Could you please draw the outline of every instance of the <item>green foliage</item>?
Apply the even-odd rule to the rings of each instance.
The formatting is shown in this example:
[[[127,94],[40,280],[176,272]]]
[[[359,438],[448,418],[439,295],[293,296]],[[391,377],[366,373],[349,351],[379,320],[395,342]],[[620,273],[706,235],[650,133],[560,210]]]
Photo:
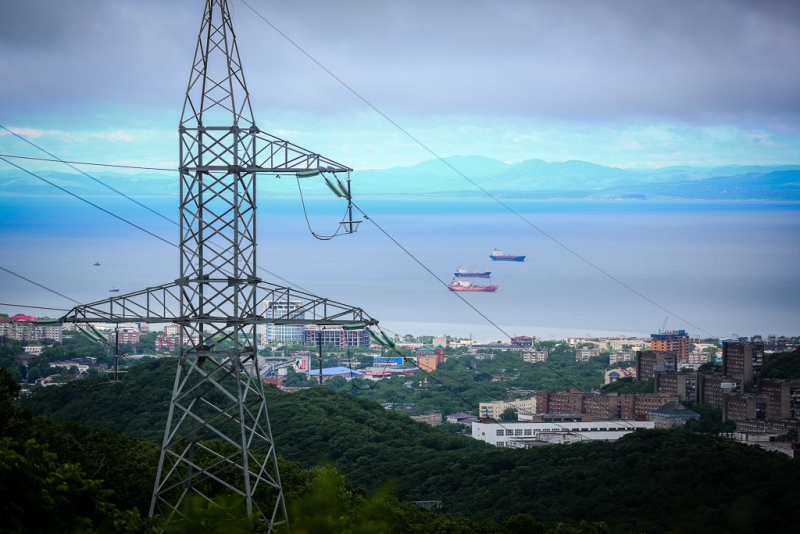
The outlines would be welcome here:
[[[697,433],[710,434],[716,435],[722,433],[729,433],[735,431],[735,421],[722,421],[722,410],[707,404],[698,403],[694,403],[690,401],[680,401],[683,405],[699,414],[701,417],[688,420],[685,425],[686,429]]]
[[[765,356],[765,362],[764,369],[760,376],[761,378],[784,379],[793,379],[800,378],[800,349],[796,349],[790,352],[777,353]]]
[[[287,387],[310,387],[314,386],[318,384],[316,381],[308,379],[307,375],[303,373],[289,373],[284,380],[283,385]]]
[[[702,374],[722,374],[722,364],[714,361],[712,361],[702,365],[698,368],[698,372]]]
[[[69,463],[59,463],[56,455],[34,440],[29,440],[21,448],[9,438],[3,438],[0,442],[0,530],[11,533],[34,532],[40,533],[87,532],[157,533],[156,522],[149,519],[143,519],[136,510],[122,512],[108,500],[112,492],[103,488],[100,481],[88,479],[77,465]]]
[[[513,407],[508,407],[500,414],[500,419],[504,421],[513,421],[517,420],[518,416],[518,410]]]
[[[621,394],[630,393],[654,393],[654,380],[650,379],[642,381],[637,381],[631,377],[624,377],[602,387],[602,391],[605,393],[609,393],[616,392]]]
[[[217,496],[210,501],[195,495],[190,497],[185,507],[181,510],[183,517],[178,521],[172,522],[165,528],[165,532],[191,534],[201,532],[205,534],[245,534],[253,532],[258,522],[257,514],[252,517],[247,516],[244,500],[238,495],[223,495]]]
[[[637,431],[615,442],[596,442],[526,449],[501,449],[413,421],[362,396],[319,386],[288,395],[274,388],[266,388],[272,429],[279,454],[309,470],[330,461],[352,485],[376,492],[392,483],[396,497],[403,501],[441,499],[448,514],[441,515],[406,506],[392,507],[391,532],[409,533],[502,532],[496,522],[527,513],[553,531],[604,532],[597,523],[607,523],[611,532],[789,532],[795,528],[793,515],[785,513],[800,502],[800,465],[785,456],[713,436],[684,431]],[[62,419],[80,417],[91,426],[113,425],[160,441],[167,408],[151,399],[169,398],[175,366],[161,360],[136,366],[121,385],[88,388],[47,388],[23,401]],[[281,466],[285,484],[292,487],[289,505],[302,496],[310,481],[302,470]],[[133,422],[149,416],[159,420],[158,432]],[[136,383],[135,395],[128,395],[123,387]],[[703,406],[690,406],[703,416]],[[114,419],[104,417],[105,410],[115,414]],[[152,491],[152,474],[145,477]],[[568,521],[574,526],[557,526]]]

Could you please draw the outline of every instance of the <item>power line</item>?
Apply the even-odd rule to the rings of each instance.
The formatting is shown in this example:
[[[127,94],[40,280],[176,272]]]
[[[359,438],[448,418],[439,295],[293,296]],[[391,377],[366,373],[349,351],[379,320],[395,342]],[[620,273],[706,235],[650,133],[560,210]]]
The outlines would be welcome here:
[[[36,282],[27,278],[4,267],[0,266],[0,270],[7,272],[7,273],[26,281],[39,287],[47,291],[78,304],[81,304],[76,300],[71,298],[43,285]]]
[[[59,308],[45,307],[32,305],[22,304],[18,304],[6,303],[0,302],[0,305],[7,306],[17,307],[22,308],[43,309],[43,310],[66,311],[71,311],[68,309]]]
[[[174,172],[178,170],[176,169],[128,165],[114,164],[108,164],[92,162],[75,161],[58,159],[40,158],[6,154],[0,154],[0,156],[8,158],[31,160],[36,161],[53,162],[66,163],[76,165],[94,166],[114,168],[149,170],[165,172]]]
[[[56,161],[63,163],[67,165],[74,170],[80,173],[110,190],[120,195],[141,207],[177,226],[178,223],[136,200],[100,180],[77,168],[72,164],[59,158],[45,149],[22,136],[10,130],[1,124],[0,123],[0,128],[4,129],[16,137],[32,146],[56,159]]]
[[[345,82],[253,8],[246,0],[240,1],[302,53],[365,104],[431,155],[482,192],[532,228],[536,230],[581,261],[585,263],[621,286],[630,291],[651,304],[677,318],[696,329],[712,337],[717,337],[656,302],[614,276],[574,250],[535,224],[457,169],[424,143],[401,126]]]
[[[122,217],[117,215],[110,211],[58,185],[32,172],[25,169],[1,156],[0,159],[1,160],[30,175],[41,180],[74,197],[92,206],[117,219],[152,236],[161,241],[174,247],[178,246],[177,245]]]
[[[118,219],[175,248],[179,248],[177,245],[126,219],[94,203],[75,193],[71,192],[64,188],[8,160],[0,154],[0,160],[4,161],[18,169],[39,179],[79,200],[80,200]],[[309,291],[264,268],[259,266],[258,268],[264,272],[293,286],[305,292],[309,293]],[[144,206],[147,209],[175,224],[175,222],[156,212]],[[127,196],[115,190],[114,191],[125,196]],[[98,179],[92,178],[101,183]],[[139,203],[134,200],[138,205]]]

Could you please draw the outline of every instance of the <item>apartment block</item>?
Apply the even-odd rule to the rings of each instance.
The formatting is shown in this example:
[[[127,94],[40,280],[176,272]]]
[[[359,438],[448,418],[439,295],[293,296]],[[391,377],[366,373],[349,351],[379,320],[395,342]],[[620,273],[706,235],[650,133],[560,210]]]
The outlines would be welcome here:
[[[545,350],[528,350],[523,353],[522,357],[524,362],[533,363],[542,363],[547,361],[549,353],[549,351]]]
[[[733,341],[723,341],[722,352],[722,373],[728,376],[739,377],[745,382],[750,382],[757,380],[763,368],[764,350],[764,344],[760,342],[753,343]]]
[[[749,394],[739,395],[723,394],[722,411],[723,421],[731,420],[736,421],[753,419],[763,421],[767,420],[767,407],[769,400],[766,395],[755,395]]]
[[[677,354],[674,352],[670,352],[650,350],[651,351],[636,351],[636,381],[648,380],[654,377],[656,371],[664,372],[677,371]]]
[[[697,378],[697,398],[698,402],[711,405],[722,409],[725,394],[734,395],[740,393],[743,389],[743,383],[742,378],[716,375],[709,375],[699,374]]]
[[[52,341],[62,342],[62,324],[55,323],[48,319],[37,319],[36,317],[20,315],[16,315],[10,318],[0,317],[0,336],[25,342],[31,341],[54,340]]]
[[[672,352],[676,354],[678,361],[686,361],[689,351],[689,337],[685,330],[674,330],[651,335],[651,350],[656,351]]]
[[[800,379],[792,380],[764,379],[759,379],[757,385],[757,391],[759,395],[764,395],[768,398],[767,413],[768,419],[786,419],[798,417],[800,405]]]
[[[261,325],[261,338],[263,344],[270,343],[305,343],[305,326],[302,324],[278,324],[268,323]],[[305,314],[302,300],[265,300],[263,304],[264,316],[269,319],[283,319],[288,320],[292,319],[305,320]]]
[[[693,373],[661,372],[657,370],[654,375],[654,392],[668,394],[676,396],[682,399],[693,401],[697,401],[697,375]]]
[[[576,349],[576,361],[580,361],[583,362],[588,361],[591,357],[595,357],[600,355],[600,349],[594,348],[584,348],[582,349]]]
[[[634,361],[635,359],[635,353],[631,352],[624,352],[618,351],[610,354],[609,356],[610,364],[614,364],[623,362]]]
[[[537,413],[537,403],[536,398],[530,398],[528,399],[519,399],[503,401],[499,401],[483,402],[479,403],[479,409],[480,417],[488,417],[495,420],[499,419],[502,413],[509,408],[513,408],[517,410],[518,414],[524,414],[529,415]]]

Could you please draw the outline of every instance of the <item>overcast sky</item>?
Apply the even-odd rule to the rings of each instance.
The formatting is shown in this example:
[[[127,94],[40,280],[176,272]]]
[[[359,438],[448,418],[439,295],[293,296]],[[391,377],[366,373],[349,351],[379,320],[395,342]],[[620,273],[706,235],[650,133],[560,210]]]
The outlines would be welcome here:
[[[390,1],[247,0],[249,4],[356,91],[441,155],[482,155],[510,162],[536,158],[554,161],[577,159],[624,167],[628,166],[800,163],[800,2],[632,1],[628,2]],[[173,165],[177,157],[177,127],[203,8],[203,0],[0,0],[0,123],[31,135],[63,158]],[[412,164],[431,158],[295,48],[239,0],[233,0],[234,23],[257,122],[264,129],[358,169]],[[6,135],[0,135],[0,148],[6,153],[33,153]]]

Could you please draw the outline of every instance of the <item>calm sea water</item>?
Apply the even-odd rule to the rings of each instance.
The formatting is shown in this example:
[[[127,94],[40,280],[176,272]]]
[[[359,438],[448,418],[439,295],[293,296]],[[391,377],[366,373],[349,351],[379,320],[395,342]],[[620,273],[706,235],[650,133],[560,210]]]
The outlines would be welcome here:
[[[460,264],[474,270],[491,270],[497,293],[467,294],[465,298],[512,335],[534,335],[544,338],[572,335],[647,334],[658,330],[668,315],[667,328],[683,328],[696,335],[800,334],[800,205],[776,203],[547,202],[519,201],[510,203],[537,226],[591,262],[666,309],[669,314],[606,276],[490,200],[363,200],[359,203],[373,218],[446,283]],[[259,264],[314,293],[361,307],[397,333],[470,335],[485,341],[504,338],[367,221],[357,233],[322,243],[309,234],[298,199],[263,199],[259,200]],[[81,202],[66,197],[1,197],[0,202],[0,264],[84,303],[108,297],[112,285],[124,292],[172,281],[177,277],[177,250]],[[69,307],[69,302],[0,271],[0,302]],[[95,199],[99,204],[172,241],[177,241],[177,227],[124,200]],[[334,231],[344,206],[333,200],[310,200],[311,223],[319,234]],[[172,218],[177,218],[177,200],[161,198],[142,201]],[[524,263],[493,262],[487,257],[495,246],[509,253],[528,255]],[[4,312],[38,311],[0,306]]]

